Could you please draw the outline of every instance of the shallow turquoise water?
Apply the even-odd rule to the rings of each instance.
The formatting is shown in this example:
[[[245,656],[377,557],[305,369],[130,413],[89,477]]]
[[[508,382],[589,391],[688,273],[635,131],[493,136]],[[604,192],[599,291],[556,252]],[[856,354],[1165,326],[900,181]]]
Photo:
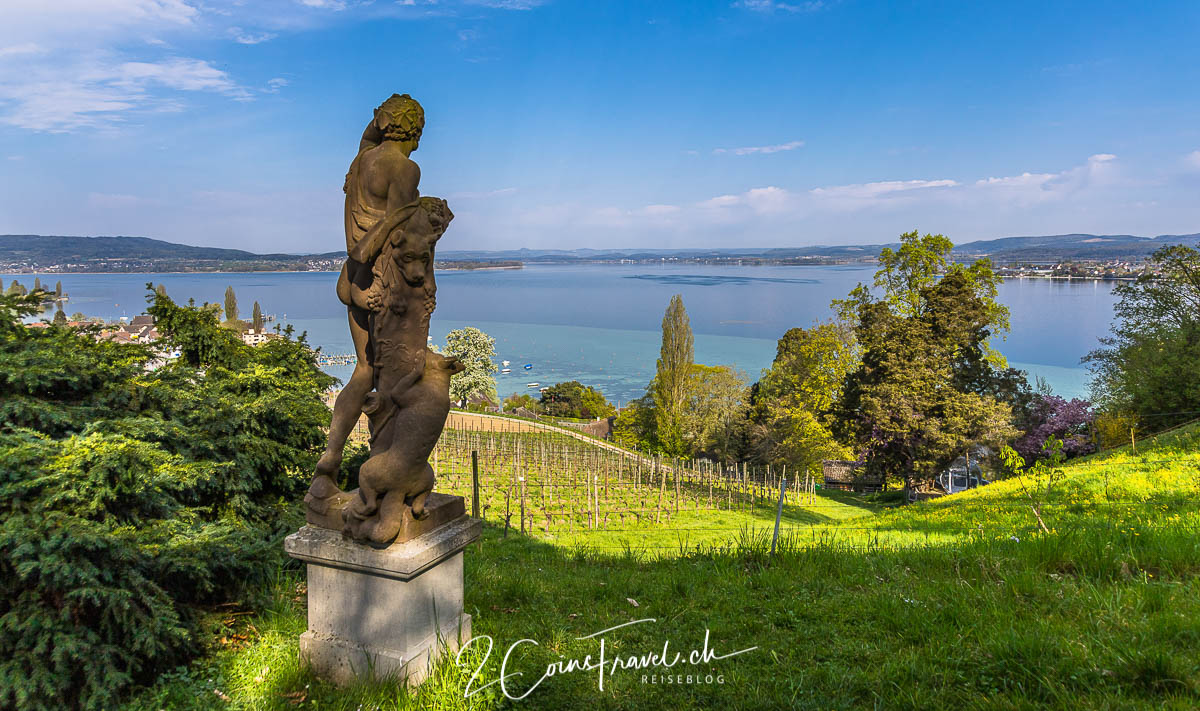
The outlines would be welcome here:
[[[843,296],[859,281],[869,282],[874,270],[865,266],[785,267],[714,267],[665,263],[661,265],[530,266],[520,270],[454,271],[438,273],[438,303],[430,333],[440,343],[449,330],[473,324],[496,338],[498,358],[511,361],[512,374],[498,376],[500,394],[536,390],[527,383],[549,384],[574,379],[600,388],[611,400],[623,402],[641,395],[655,369],[663,312],[672,293],[682,294],[695,334],[697,362],[734,365],[754,380],[774,356],[776,340],[789,328],[830,318],[829,301]],[[64,310],[109,318],[137,315],[145,308],[145,283],[163,283],[175,300],[222,303],[226,285],[234,286],[243,316],[248,316],[256,299],[267,312],[309,334],[309,341],[330,353],[352,352],[344,309],[334,296],[335,273],[197,274],[109,274],[41,275],[50,285],[60,278],[70,299]],[[997,344],[1013,365],[1045,378],[1057,392],[1069,397],[1086,395],[1087,375],[1078,362],[1109,330],[1114,301],[1109,282],[1010,280],[1000,288],[1000,298],[1012,311],[1012,332]],[[346,378],[349,367],[329,367],[330,373]],[[19,279],[32,286],[32,275]]]

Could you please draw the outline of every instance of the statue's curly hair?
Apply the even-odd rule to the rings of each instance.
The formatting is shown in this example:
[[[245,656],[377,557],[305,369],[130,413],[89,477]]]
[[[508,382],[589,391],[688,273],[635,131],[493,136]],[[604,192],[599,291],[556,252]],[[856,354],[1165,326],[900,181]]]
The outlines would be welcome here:
[[[425,122],[424,111],[420,104],[408,94],[394,94],[379,106],[376,112],[377,119],[381,113],[386,120],[381,127],[385,139],[402,141],[411,140],[416,141],[420,139]]]

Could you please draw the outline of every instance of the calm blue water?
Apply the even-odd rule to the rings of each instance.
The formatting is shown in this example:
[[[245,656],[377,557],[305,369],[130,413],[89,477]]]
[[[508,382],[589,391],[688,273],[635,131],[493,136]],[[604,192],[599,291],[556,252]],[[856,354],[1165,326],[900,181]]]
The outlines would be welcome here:
[[[694,330],[697,362],[736,365],[753,380],[773,360],[776,341],[788,328],[830,318],[829,301],[844,296],[855,284],[872,280],[873,266],[751,267],[712,267],[696,265],[550,266],[530,266],[520,270],[450,271],[438,273],[438,303],[430,333],[440,344],[448,331],[473,324],[497,339],[498,360],[510,360],[513,374],[497,376],[500,394],[533,391],[526,383],[546,385],[573,379],[600,388],[611,400],[623,402],[641,395],[655,369],[663,312],[672,294],[681,293]],[[64,310],[109,318],[135,315],[145,310],[145,283],[164,283],[173,299],[221,303],[226,285],[234,286],[243,317],[248,317],[256,299],[265,312],[309,335],[309,341],[329,353],[352,353],[344,309],[334,294],[336,273],[201,274],[110,274],[40,275],[51,285],[60,278],[70,298]],[[1011,309],[1012,331],[998,346],[1012,364],[1047,379],[1058,393],[1069,397],[1086,395],[1087,375],[1078,362],[1108,331],[1113,312],[1112,283],[1013,279],[1001,285],[999,297]],[[330,372],[345,379],[350,368],[330,367]],[[32,286],[33,275],[19,280]]]

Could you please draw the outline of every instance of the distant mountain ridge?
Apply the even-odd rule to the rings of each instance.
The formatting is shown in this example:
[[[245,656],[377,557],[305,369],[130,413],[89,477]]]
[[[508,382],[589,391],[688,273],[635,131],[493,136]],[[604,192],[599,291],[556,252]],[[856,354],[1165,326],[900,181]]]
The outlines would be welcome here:
[[[0,269],[84,265],[93,270],[120,271],[136,261],[136,266],[208,267],[295,268],[345,258],[341,250],[317,254],[257,253],[235,249],[193,246],[142,237],[116,236],[87,237],[73,236],[0,235]],[[805,259],[861,259],[875,257],[884,246],[898,246],[894,244],[752,248],[664,249],[595,249],[442,250],[438,255],[441,260],[488,261],[512,260],[529,263],[548,263],[669,259],[733,259],[782,260]],[[1006,237],[957,245],[952,255],[964,259],[986,256],[1000,262],[1085,259],[1102,260],[1140,260],[1162,246],[1177,244],[1200,246],[1200,233],[1152,236],[1078,234]]]
[[[83,237],[74,236],[0,235],[0,261],[6,261],[27,258],[40,262],[57,261],[107,259],[195,259],[229,261],[272,261],[295,260],[301,257],[326,256],[341,256],[343,252],[332,252],[327,255],[303,255],[278,253],[258,254],[243,250],[223,248],[192,246],[144,237],[116,236]]]

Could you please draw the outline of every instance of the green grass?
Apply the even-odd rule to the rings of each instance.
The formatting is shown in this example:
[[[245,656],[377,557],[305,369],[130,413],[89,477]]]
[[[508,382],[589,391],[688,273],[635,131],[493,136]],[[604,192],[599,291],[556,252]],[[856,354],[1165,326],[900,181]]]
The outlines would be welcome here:
[[[412,693],[385,682],[338,690],[312,678],[299,665],[296,639],[306,626],[300,573],[286,568],[251,614],[214,613],[211,651],[192,666],[165,677],[131,701],[126,710],[236,708],[240,709],[577,708],[612,709],[790,708],[809,709],[1193,709],[1200,706],[1200,430],[1192,427],[1150,444],[1070,463],[1061,481],[1036,495],[1050,533],[1042,533],[1019,482],[1009,481],[916,506],[889,508],[852,495],[824,495],[815,507],[793,507],[776,555],[768,554],[773,511],[766,508],[677,515],[669,530],[605,531],[550,538],[525,536],[488,524],[482,542],[466,552],[466,609],[473,617],[474,635],[492,635],[496,647],[479,674],[484,683],[497,679],[501,656],[517,639],[536,639],[540,646],[521,646],[509,668],[526,674],[514,684],[522,692],[550,661],[597,653],[598,642],[576,638],[639,618],[656,619],[607,634],[606,652],[627,655],[660,649],[665,641],[685,652],[702,645],[706,629],[719,654],[755,646],[747,654],[672,673],[720,674],[724,684],[643,684],[641,671],[617,670],[599,691],[595,671],[550,677],[523,702],[507,702],[493,687],[468,700],[462,695],[473,669],[443,663],[432,680]],[[700,538],[705,522],[726,530],[721,538]],[[468,663],[482,663],[482,649],[474,649]]]

